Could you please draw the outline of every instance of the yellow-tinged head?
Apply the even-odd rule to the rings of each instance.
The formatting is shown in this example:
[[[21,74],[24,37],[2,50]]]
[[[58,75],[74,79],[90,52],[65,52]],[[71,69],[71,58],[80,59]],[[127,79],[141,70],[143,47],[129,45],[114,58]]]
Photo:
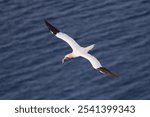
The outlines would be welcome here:
[[[71,53],[66,55],[69,59],[73,58],[73,54]]]
[[[68,60],[74,58],[73,54],[71,53],[69,54],[68,54],[63,58],[62,63],[63,63]]]

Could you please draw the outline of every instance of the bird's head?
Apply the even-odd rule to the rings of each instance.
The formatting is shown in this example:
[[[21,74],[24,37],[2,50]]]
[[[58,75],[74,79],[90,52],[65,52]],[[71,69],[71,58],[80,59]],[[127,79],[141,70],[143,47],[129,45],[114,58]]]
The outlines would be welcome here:
[[[71,53],[69,54],[68,54],[62,59],[62,63],[63,63],[70,59],[74,58],[73,54]]]

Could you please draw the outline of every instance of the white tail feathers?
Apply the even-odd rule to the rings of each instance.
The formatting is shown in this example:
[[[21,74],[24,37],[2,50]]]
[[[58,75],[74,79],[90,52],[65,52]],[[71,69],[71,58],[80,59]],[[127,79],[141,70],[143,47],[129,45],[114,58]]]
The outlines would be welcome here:
[[[95,47],[95,44],[92,44],[92,45],[85,47],[85,49],[87,52],[91,50]]]

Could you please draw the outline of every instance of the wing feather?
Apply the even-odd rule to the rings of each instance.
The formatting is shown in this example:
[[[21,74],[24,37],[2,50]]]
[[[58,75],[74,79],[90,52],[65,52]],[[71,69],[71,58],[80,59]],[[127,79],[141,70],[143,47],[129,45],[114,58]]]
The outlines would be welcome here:
[[[72,38],[68,35],[64,33],[60,32],[56,34],[56,38],[57,37],[61,39],[70,45],[70,47],[74,50],[80,48],[79,44]]]
[[[97,69],[103,66],[101,64],[97,59],[98,58],[96,58],[90,54],[88,53],[86,54],[80,55],[83,57],[88,60],[90,60],[88,61],[92,64],[93,68]]]
[[[59,31],[58,29],[51,24],[46,20],[44,20],[46,25],[51,33],[54,34],[55,34],[55,36],[61,39],[70,45],[70,47],[74,50],[80,48],[79,44],[72,38],[68,35]]]
[[[114,77],[118,77],[118,75],[112,72],[106,68],[105,67],[102,67],[98,68],[99,71],[103,73],[108,75],[109,76]]]

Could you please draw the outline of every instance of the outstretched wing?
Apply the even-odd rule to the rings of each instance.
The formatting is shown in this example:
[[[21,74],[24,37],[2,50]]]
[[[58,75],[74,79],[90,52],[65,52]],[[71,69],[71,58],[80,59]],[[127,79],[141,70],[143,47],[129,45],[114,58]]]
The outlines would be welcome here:
[[[90,54],[88,53],[86,54],[82,54],[81,56],[86,59],[89,60],[89,61],[93,67],[95,69],[97,69],[103,66],[101,64],[97,59],[98,58],[96,58]]]
[[[63,40],[68,43],[73,50],[79,48],[80,47],[78,43],[72,38],[68,35],[59,31],[56,27],[52,26],[51,24],[46,21],[48,20],[45,20],[45,24],[46,24],[50,32],[52,33],[57,37]]]
[[[109,76],[113,77],[117,77],[117,75],[113,73],[109,70],[104,67],[102,67],[101,63],[96,59],[98,58],[96,58],[90,54],[87,53],[87,54],[80,55],[83,57],[88,60],[89,60],[93,67],[94,68],[100,71],[101,73],[106,74]]]

